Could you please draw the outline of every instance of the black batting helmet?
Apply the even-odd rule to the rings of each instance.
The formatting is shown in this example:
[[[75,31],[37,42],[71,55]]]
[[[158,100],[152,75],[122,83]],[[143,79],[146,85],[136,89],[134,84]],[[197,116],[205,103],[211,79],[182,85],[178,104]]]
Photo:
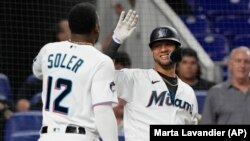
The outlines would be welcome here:
[[[177,32],[173,27],[166,26],[164,27],[158,27],[153,30],[150,36],[150,41],[149,46],[152,47],[152,44],[158,41],[169,40],[167,41],[172,41],[176,43],[178,48],[181,46],[181,45],[178,33]]]

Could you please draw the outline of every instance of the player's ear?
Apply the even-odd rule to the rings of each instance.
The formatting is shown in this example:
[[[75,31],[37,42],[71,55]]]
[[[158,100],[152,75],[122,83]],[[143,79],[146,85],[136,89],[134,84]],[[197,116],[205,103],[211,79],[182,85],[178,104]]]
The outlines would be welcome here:
[[[94,32],[99,34],[100,30],[100,25],[97,23],[95,27]]]
[[[100,33],[100,28],[99,24],[96,24],[95,29],[94,27],[94,31],[93,29],[92,32],[96,37],[95,43],[98,41]]]

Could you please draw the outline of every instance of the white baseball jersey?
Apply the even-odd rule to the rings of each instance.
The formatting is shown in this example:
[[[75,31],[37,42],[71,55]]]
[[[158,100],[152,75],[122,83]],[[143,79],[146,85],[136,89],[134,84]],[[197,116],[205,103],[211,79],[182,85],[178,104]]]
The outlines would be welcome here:
[[[66,41],[61,42],[51,43],[44,46],[34,60],[33,69],[34,74],[39,78],[43,79],[43,90],[42,94],[43,108],[43,125],[57,127],[70,125],[71,124],[81,126],[94,133],[97,133],[97,131],[94,118],[93,107],[95,105],[106,103],[117,103],[117,99],[116,92],[114,92],[114,77],[115,71],[113,61],[108,57],[90,45],[79,45]]]
[[[160,125],[171,124],[195,124],[194,115],[198,113],[198,109],[196,96],[193,90],[189,85],[184,83],[178,77],[178,86],[174,102],[171,102],[168,89],[165,83],[159,74],[155,70],[151,69],[146,70],[140,69],[123,69],[116,72],[115,82],[117,86],[117,93],[119,97],[127,102],[124,108],[124,132],[126,141],[149,141],[149,125],[160,124]]]

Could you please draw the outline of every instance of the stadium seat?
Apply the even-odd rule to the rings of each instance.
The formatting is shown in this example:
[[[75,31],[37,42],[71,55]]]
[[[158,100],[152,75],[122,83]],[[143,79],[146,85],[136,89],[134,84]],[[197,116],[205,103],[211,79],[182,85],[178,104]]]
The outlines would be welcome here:
[[[123,136],[119,136],[118,139],[118,141],[125,141],[125,137]]]
[[[35,105],[39,103],[41,100],[41,92],[38,92],[40,93],[35,93],[37,94],[33,95],[31,99],[30,98],[31,105]]]
[[[214,1],[202,0],[195,0],[196,13],[203,14],[204,14],[212,18],[212,17],[220,15],[227,15],[236,14],[240,15],[245,14],[249,14],[249,0],[218,0]],[[188,1],[190,0],[186,0]]]
[[[202,91],[195,91],[196,97],[197,97],[198,105],[198,113],[201,114],[202,114],[203,109],[206,96],[207,92],[208,91],[204,91],[200,90]]]
[[[250,47],[250,34],[246,34],[248,35],[240,35],[236,36],[234,40],[231,41],[231,49],[241,46],[246,46]]]
[[[42,102],[42,98],[41,97],[42,93],[40,92],[35,94],[34,94],[30,100],[31,106],[31,110],[34,110],[41,111],[43,106]]]
[[[226,65],[222,65],[224,66],[221,66],[222,71],[223,81],[226,81],[228,78],[229,73],[228,70],[228,66]]]
[[[15,134],[11,140],[8,141],[37,141],[39,137],[36,132],[34,133],[35,132],[30,132],[28,133],[22,133],[18,134],[20,133]]]
[[[26,112],[14,113],[11,118],[7,120],[6,125],[4,139],[4,141],[37,141],[37,140],[39,137],[39,133],[42,123],[42,113],[37,111],[29,111],[31,112]]]
[[[210,32],[209,25],[209,24],[207,20],[204,16],[181,16],[181,18],[189,29],[194,35],[199,34],[204,34]]]
[[[249,34],[250,28],[250,19],[249,17],[241,16],[220,16],[215,19],[215,21],[211,22],[211,28],[214,29],[214,33],[221,34],[222,34],[228,38],[230,40],[234,39],[236,35]]]
[[[19,99],[22,98],[30,99],[34,96],[33,95],[42,91],[42,81],[35,77],[35,75],[31,74],[27,76],[27,77],[20,88],[19,87],[18,94],[17,98]]]
[[[11,98],[11,88],[10,83],[8,77],[4,74],[0,73],[0,100],[10,100]]]
[[[39,81],[37,77],[36,79],[36,76],[33,74],[31,74],[27,77],[26,82],[29,83],[37,83],[35,82]]]
[[[223,60],[229,53],[229,45],[228,41],[223,35],[215,34],[199,34],[201,35],[197,35],[196,37],[198,41],[203,47],[205,51],[206,51],[213,61],[223,61]]]

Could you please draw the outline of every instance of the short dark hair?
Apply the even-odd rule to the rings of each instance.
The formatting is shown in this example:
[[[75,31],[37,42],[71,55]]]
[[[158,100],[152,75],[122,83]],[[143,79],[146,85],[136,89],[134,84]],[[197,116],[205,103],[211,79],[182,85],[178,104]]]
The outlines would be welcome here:
[[[201,69],[199,63],[199,59],[197,54],[196,51],[190,48],[184,47],[186,48],[182,48],[182,57],[187,56],[195,58],[197,61],[198,68],[196,78],[199,79],[200,79],[201,73],[202,75]],[[176,68],[176,74],[179,74],[178,70]],[[179,65],[179,61],[177,64],[177,68]]]
[[[114,57],[115,63],[116,63],[120,64],[126,67],[131,67],[131,61],[129,56],[126,52],[120,51],[116,53],[115,58]]]
[[[87,34],[91,32],[95,27],[97,22],[98,22],[98,17],[97,15],[95,6],[93,4],[85,2],[75,5],[72,9],[71,9],[68,16],[69,26],[72,33],[79,34]]]
[[[190,48],[183,48],[182,51],[182,56],[187,56],[194,57],[198,62],[199,58],[198,60],[198,56],[196,52],[196,51]]]

